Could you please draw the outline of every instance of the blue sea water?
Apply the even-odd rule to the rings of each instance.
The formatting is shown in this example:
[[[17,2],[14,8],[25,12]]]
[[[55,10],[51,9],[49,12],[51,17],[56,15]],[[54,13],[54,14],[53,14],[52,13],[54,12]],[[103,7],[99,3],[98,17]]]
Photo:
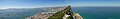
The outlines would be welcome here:
[[[36,8],[32,9],[34,8],[30,9],[25,9],[27,8],[23,9],[0,9],[0,19],[25,19],[23,18],[31,16],[39,12],[47,12],[47,10],[39,9],[40,8]]]
[[[120,19],[120,7],[72,7],[72,9],[75,13],[79,13],[84,19]],[[8,9],[4,10],[0,10],[0,19],[19,19],[27,17],[33,15],[38,12],[47,12],[47,10],[39,9]]]
[[[120,19],[120,7],[74,7],[72,8],[75,13],[79,13],[84,19]]]

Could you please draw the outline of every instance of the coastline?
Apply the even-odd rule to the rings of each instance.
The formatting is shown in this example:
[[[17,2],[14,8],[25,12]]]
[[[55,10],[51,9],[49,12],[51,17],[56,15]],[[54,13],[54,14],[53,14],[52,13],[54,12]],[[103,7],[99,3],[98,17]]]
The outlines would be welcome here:
[[[83,19],[82,16],[79,15],[79,14],[74,14],[74,12],[71,11],[71,7],[68,6],[67,8],[56,8],[51,10],[51,11],[55,11],[55,12],[43,12],[41,13],[41,12],[37,13],[35,15],[31,16],[24,19],[49,19],[49,17],[50,17],[56,14],[56,12],[58,12],[62,10],[62,11],[64,10],[68,12],[71,11],[72,13],[70,13],[71,15],[68,15],[69,13],[68,13],[62,17],[63,19],[71,19],[72,16],[72,19]],[[70,17],[70,18],[67,17]],[[51,19],[51,18],[50,19]]]
[[[58,11],[60,11],[64,9],[65,8],[52,8],[54,9],[50,9],[50,12],[39,12],[32,16],[24,18],[27,19],[46,19],[54,14]],[[44,10],[48,10],[47,8]]]
[[[83,19],[83,17],[82,16],[78,14],[74,14],[75,19]]]

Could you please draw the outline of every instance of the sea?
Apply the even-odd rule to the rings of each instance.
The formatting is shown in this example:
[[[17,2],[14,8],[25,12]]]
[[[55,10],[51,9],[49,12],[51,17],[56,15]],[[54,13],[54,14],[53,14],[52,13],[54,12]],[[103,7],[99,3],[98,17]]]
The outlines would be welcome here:
[[[39,12],[48,12],[48,10],[46,10],[39,8],[19,8],[21,9],[15,8],[12,8],[8,9],[0,9],[0,19],[26,19],[24,18],[29,17],[33,15],[34,15]]]
[[[72,11],[73,9],[74,13],[78,13],[85,19],[120,19],[120,7],[72,7]],[[23,18],[31,16],[39,12],[48,12],[48,10],[38,9],[39,8],[35,9],[0,9],[0,19],[25,19]]]
[[[75,13],[79,13],[84,19],[120,19],[120,7],[73,7],[72,9]]]

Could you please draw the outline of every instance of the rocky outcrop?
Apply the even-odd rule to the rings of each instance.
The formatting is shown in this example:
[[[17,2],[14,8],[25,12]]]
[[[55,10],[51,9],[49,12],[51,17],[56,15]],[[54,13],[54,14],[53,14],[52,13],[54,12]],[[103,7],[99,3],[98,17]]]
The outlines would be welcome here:
[[[80,15],[76,14],[74,14],[72,10],[70,5],[63,10],[59,11],[54,14],[52,15],[54,16],[51,16],[47,19],[83,19]]]
[[[29,19],[84,19],[78,14],[74,14],[74,12],[72,10],[70,4],[69,6],[65,8],[62,10],[60,10],[54,13],[38,13],[35,15],[30,17]]]

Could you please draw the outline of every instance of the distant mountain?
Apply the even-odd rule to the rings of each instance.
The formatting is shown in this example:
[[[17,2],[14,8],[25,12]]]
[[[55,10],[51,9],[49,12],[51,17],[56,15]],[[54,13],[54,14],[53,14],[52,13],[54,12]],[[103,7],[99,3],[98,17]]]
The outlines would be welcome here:
[[[0,19],[18,19],[23,18],[28,16],[33,15],[38,12],[47,12],[49,10],[45,10],[41,8],[12,8],[8,9],[0,9]]]

